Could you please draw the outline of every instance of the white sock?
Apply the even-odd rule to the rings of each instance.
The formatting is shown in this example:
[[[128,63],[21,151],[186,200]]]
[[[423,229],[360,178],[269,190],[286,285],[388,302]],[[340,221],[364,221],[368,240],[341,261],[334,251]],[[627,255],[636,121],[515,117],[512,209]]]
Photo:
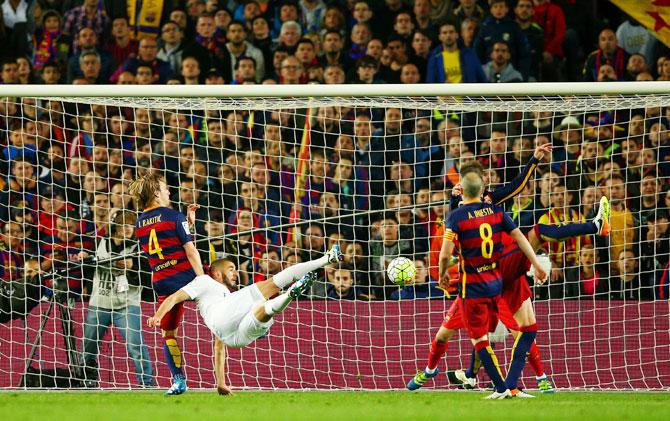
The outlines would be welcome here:
[[[543,376],[536,376],[536,379],[539,380],[547,378],[546,374],[541,375]]]
[[[328,264],[328,259],[327,254],[318,259],[302,263],[299,263],[285,269],[272,277],[273,282],[278,288],[283,289],[312,271],[320,268]]]
[[[429,374],[433,374],[435,372],[436,368],[431,369],[427,367],[426,367],[424,371]]]
[[[264,303],[264,309],[265,313],[269,316],[273,316],[278,313],[284,310],[292,300],[288,293],[284,293],[274,298],[269,300]]]

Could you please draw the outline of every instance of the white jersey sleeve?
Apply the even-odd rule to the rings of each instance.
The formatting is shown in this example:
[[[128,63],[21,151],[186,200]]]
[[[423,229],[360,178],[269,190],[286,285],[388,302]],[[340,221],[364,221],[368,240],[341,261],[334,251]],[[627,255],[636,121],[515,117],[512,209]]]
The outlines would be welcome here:
[[[228,295],[230,292],[225,286],[217,282],[207,275],[196,276],[192,281],[182,288],[192,300],[201,301],[209,296],[213,297],[218,295],[218,297]]]

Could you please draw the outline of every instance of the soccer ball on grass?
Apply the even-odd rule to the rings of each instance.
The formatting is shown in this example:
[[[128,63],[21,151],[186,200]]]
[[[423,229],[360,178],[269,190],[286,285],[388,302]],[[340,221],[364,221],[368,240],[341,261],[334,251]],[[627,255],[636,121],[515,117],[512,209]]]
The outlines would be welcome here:
[[[387,275],[392,282],[399,286],[404,286],[411,283],[414,279],[416,274],[416,268],[412,260],[405,257],[397,257],[391,261],[387,268]]]

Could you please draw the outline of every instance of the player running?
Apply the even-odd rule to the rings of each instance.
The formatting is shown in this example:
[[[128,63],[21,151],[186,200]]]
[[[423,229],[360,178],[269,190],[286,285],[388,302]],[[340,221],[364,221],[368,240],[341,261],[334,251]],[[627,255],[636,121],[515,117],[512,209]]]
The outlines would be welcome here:
[[[273,276],[268,280],[256,283],[233,293],[225,286],[223,280],[218,282],[208,275],[200,275],[163,301],[154,316],[149,318],[147,322],[150,327],[160,326],[164,318],[176,306],[181,306],[185,300],[195,300],[200,313],[208,327],[216,337],[215,350],[215,370],[218,383],[217,388],[219,394],[226,395],[233,393],[225,383],[225,346],[240,348],[246,346],[258,338],[265,335],[274,321],[273,316],[285,309],[290,302],[309,290],[315,278],[313,271],[329,264],[341,261],[343,256],[338,245],[334,245],[325,255],[318,259],[293,265]],[[235,273],[235,268],[231,261],[227,265],[224,261],[220,266],[223,273]],[[271,299],[287,287],[287,291]]]
[[[152,271],[152,283],[160,304],[170,295],[192,281],[195,277],[204,275],[204,269],[189,228],[195,223],[195,212],[199,205],[189,205],[187,213],[187,217],[171,208],[170,193],[164,178],[153,170],[135,179],[130,185],[129,190],[142,214],[137,219],[135,231],[143,252],[147,254]],[[182,361],[181,351],[177,342],[177,332],[183,313],[183,305],[173,307],[160,323],[164,355],[172,376],[173,384],[164,394],[168,396],[182,394],[187,390]]]
[[[495,354],[492,349],[488,337],[488,332],[495,329],[498,321],[497,306],[502,290],[503,280],[497,265],[502,253],[502,233],[506,232],[516,241],[521,250],[532,263],[537,279],[545,280],[547,276],[528,241],[507,214],[498,206],[482,202],[481,197],[483,182],[481,173],[473,170],[462,175],[462,184],[464,204],[450,213],[447,219],[443,245],[440,255],[440,273],[442,277],[446,271],[446,263],[453,252],[457,239],[460,258],[460,273],[459,292],[465,326],[477,353],[487,373],[494,383],[495,391],[486,399],[501,399],[513,396],[502,377]],[[514,360],[518,360],[518,355],[523,355],[521,369],[531,341],[518,344],[516,350]]]

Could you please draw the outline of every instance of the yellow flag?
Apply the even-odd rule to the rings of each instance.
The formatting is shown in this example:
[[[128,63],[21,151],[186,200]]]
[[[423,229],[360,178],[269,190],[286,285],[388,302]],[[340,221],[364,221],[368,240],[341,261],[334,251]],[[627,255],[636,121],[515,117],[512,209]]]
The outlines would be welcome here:
[[[667,46],[670,46],[670,0],[609,0],[614,4],[654,33],[657,38]]]

